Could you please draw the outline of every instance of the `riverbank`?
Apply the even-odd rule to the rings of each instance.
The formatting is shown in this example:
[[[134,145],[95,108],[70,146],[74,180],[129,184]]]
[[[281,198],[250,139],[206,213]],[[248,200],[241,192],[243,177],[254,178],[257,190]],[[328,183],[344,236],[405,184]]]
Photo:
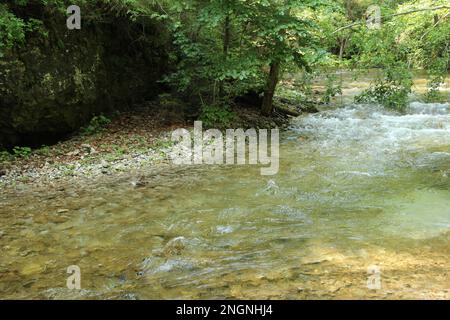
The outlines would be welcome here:
[[[73,136],[52,146],[45,146],[32,151],[26,148],[18,148],[14,156],[3,153],[0,163],[0,189],[19,190],[29,186],[50,188],[69,184],[82,186],[91,181],[128,173],[136,173],[142,169],[159,169],[170,166],[171,161],[168,156],[168,152],[171,145],[171,131],[180,128],[191,128],[194,120],[187,120],[182,116],[170,111],[162,111],[152,103],[146,103],[132,111],[120,113],[110,120],[103,116],[104,125],[84,128]],[[234,128],[282,128],[289,123],[289,117],[277,111],[273,117],[262,116],[257,108],[235,105],[230,108],[235,115]]]

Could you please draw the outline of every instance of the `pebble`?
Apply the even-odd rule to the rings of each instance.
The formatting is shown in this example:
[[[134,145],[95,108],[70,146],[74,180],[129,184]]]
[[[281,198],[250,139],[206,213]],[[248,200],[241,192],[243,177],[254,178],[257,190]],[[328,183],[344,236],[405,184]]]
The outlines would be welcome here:
[[[101,161],[101,166],[104,168],[108,168],[111,166],[104,160]]]
[[[103,159],[99,159],[96,163],[83,163],[77,160],[66,163],[59,163],[49,159],[43,167],[25,169],[18,166],[14,167],[7,171],[5,175],[1,177],[0,186],[10,186],[17,190],[21,190],[23,185],[41,186],[50,182],[55,183],[56,180],[59,186],[63,183],[70,183],[72,186],[74,182],[83,183],[83,179],[88,177],[91,180],[96,177],[101,177],[117,171],[128,171],[142,168],[143,165],[147,166],[158,163],[158,166],[168,163],[158,150],[149,150],[135,155],[134,157],[130,155],[121,159],[116,159],[114,162],[110,163]],[[97,152],[88,144],[84,144],[79,148],[70,153],[75,155],[78,151],[92,154]]]
[[[84,152],[88,152],[90,154],[94,154],[98,153],[96,151],[91,145],[87,144],[82,144],[81,147],[86,151]]]
[[[79,155],[80,151],[80,150],[77,149],[73,151],[66,154],[68,156],[74,156]]]

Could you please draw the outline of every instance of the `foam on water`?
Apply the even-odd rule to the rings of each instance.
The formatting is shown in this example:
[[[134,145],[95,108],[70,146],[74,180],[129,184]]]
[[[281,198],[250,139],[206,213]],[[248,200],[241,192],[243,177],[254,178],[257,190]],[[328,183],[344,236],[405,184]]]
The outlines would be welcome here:
[[[390,161],[395,160],[401,151],[425,148],[431,146],[447,146],[450,142],[450,116],[448,104],[428,104],[415,102],[411,104],[408,114],[402,115],[387,111],[379,107],[360,105],[354,105],[344,108],[324,112],[320,114],[298,119],[291,129],[298,134],[305,135],[314,139],[313,143],[320,147],[323,152],[336,154],[343,153],[349,153],[355,158],[366,158],[370,155],[376,162]]]
[[[448,104],[412,102],[405,114],[388,111],[380,107],[369,105],[353,105],[297,119],[291,129],[297,135],[307,137],[310,149],[324,159],[331,156],[321,175],[331,181],[341,181],[342,186],[336,186],[337,191],[347,185],[351,188],[358,185],[366,190],[353,189],[353,196],[366,197],[365,193],[376,193],[378,199],[384,199],[385,212],[381,220],[396,221],[387,228],[383,228],[378,231],[401,234],[406,237],[417,238],[432,237],[449,229],[450,219],[449,203],[445,200],[448,195],[450,164],[450,109]],[[374,184],[370,180],[385,186],[385,196]],[[406,204],[412,205],[405,209]]]
[[[408,108],[408,112],[412,114],[416,114],[437,115],[445,115],[449,114],[450,110],[450,104],[448,103],[430,103],[412,102]]]

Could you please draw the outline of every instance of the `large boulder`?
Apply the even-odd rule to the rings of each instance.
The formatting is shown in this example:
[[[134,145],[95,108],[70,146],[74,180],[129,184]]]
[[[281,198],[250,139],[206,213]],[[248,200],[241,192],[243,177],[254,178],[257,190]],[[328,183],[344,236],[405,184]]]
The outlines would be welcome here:
[[[125,17],[116,17],[111,13],[105,16],[101,24],[84,18],[81,30],[68,30],[66,26],[66,18],[62,13],[58,16],[43,5],[37,8],[35,3],[32,10],[17,12],[18,16],[23,15],[27,18],[39,17],[44,23],[44,28],[49,31],[47,36],[39,32],[28,33],[24,44],[17,45],[0,58],[0,148],[22,145],[31,146],[52,143],[77,129],[91,119],[94,114],[107,113],[115,109],[125,109],[140,101],[154,97],[162,90],[158,82],[165,73],[167,66],[166,33],[161,27],[150,20],[134,22]]]

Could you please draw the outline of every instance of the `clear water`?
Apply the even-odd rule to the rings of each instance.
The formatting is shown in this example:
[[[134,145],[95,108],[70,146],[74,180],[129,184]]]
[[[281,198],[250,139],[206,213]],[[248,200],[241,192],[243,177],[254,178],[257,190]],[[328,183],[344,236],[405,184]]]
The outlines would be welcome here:
[[[180,167],[158,173],[141,172],[146,184],[137,188],[132,185],[133,176],[117,178],[114,182],[99,182],[84,188],[67,187],[48,194],[30,191],[2,195],[0,199],[0,298],[70,298],[153,299],[194,298],[305,299],[377,298],[384,299],[411,298],[450,299],[450,104],[427,104],[414,102],[406,116],[392,113],[375,106],[353,105],[296,119],[282,137],[280,173],[272,178],[262,177],[258,167],[240,166],[202,167]],[[66,288],[66,268],[71,265],[79,265],[82,273],[82,291],[71,291]],[[372,264],[381,268],[382,289],[374,290],[367,289],[367,269]]]

